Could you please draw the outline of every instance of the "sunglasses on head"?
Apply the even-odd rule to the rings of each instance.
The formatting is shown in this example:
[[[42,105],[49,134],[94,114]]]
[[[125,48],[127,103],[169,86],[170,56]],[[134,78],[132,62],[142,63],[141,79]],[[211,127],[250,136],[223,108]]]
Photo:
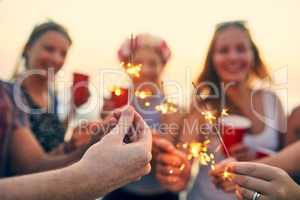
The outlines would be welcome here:
[[[247,21],[243,20],[238,20],[234,21],[230,21],[219,23],[216,25],[216,30],[220,30],[226,28],[230,26],[234,26],[239,27],[243,29],[247,29]]]

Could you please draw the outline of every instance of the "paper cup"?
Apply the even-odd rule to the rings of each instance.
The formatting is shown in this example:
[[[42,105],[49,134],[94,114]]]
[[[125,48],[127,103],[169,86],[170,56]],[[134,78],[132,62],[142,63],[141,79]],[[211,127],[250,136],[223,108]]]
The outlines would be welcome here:
[[[113,102],[116,108],[117,108],[127,105],[129,96],[128,93],[129,93],[128,88],[119,88],[120,90],[118,92],[114,91],[111,92],[111,99]]]
[[[228,115],[230,116],[223,117],[221,121],[221,131],[223,140],[225,145],[227,149],[229,149],[236,144],[244,142],[243,141],[243,139],[245,134],[251,126],[252,125],[251,121],[247,118],[239,115]],[[224,148],[223,151],[225,152]]]
[[[73,73],[73,86],[72,84],[73,92],[73,100],[75,105],[78,106],[79,106],[85,103],[88,99],[90,94],[89,93],[88,84],[89,86],[89,76],[81,73]]]

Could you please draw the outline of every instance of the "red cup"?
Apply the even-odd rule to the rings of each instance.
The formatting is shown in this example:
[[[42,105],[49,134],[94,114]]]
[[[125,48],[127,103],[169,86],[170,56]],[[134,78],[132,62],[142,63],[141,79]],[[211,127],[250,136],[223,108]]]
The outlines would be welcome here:
[[[128,93],[129,93],[128,88],[121,88],[121,87],[116,89],[111,92],[111,99],[113,102],[115,106],[115,108],[117,108],[127,105],[128,101],[128,96],[129,98]]]
[[[243,141],[243,139],[245,134],[251,126],[251,122],[248,118],[238,115],[228,115],[230,116],[223,117],[221,121],[222,135],[223,140],[225,145],[228,150],[233,146],[236,144],[244,142]],[[225,150],[223,147],[223,151],[225,152]]]
[[[89,76],[85,74],[79,73],[73,73],[73,86],[72,84],[73,92],[73,100],[76,107],[80,106],[85,103],[86,103],[90,95],[88,87],[89,83]]]
[[[274,155],[275,153],[276,155],[276,152],[265,148],[256,148],[256,158],[262,158]]]

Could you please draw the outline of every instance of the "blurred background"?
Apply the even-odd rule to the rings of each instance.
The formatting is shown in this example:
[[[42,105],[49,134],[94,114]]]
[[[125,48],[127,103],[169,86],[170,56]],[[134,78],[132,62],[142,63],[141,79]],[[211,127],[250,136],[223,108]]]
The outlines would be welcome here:
[[[57,78],[63,80],[71,80],[73,71],[83,72],[90,75],[92,80],[97,80],[98,69],[111,68],[119,68],[116,52],[122,41],[132,33],[149,32],[165,38],[173,52],[172,58],[168,65],[164,75],[164,80],[175,80],[183,86],[191,87],[191,82],[186,82],[186,77],[190,75],[193,80],[201,70],[205,54],[216,24],[223,21],[234,20],[246,20],[269,68],[275,82],[274,87],[281,98],[286,112],[291,111],[296,105],[300,104],[298,93],[300,89],[298,81],[300,73],[300,61],[299,57],[300,49],[300,28],[299,24],[300,14],[300,0],[253,0],[249,1],[231,0],[223,1],[211,0],[207,1],[193,0],[180,1],[172,0],[154,0],[150,1],[144,0],[130,0],[126,1],[116,0],[41,0],[0,0],[0,23],[1,27],[0,48],[0,63],[1,69],[0,78],[6,80],[10,78],[17,59],[20,55],[22,48],[35,24],[52,19],[64,25],[69,31],[73,39],[74,43],[69,53],[65,66]],[[90,101],[96,101],[95,97]],[[188,66],[190,70],[186,72]]]

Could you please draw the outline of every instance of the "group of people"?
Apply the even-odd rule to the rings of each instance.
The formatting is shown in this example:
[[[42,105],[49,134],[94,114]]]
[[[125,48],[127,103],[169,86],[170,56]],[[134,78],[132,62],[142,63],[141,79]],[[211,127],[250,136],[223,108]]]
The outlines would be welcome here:
[[[247,199],[251,200],[294,199],[300,198],[300,188],[287,173],[291,175],[300,171],[296,152],[300,147],[298,140],[298,108],[288,119],[288,128],[286,132],[284,125],[286,117],[279,99],[272,91],[255,87],[258,81],[272,81],[265,64],[245,22],[239,21],[225,22],[217,25],[206,56],[203,69],[197,79],[189,112],[179,107],[173,112],[159,112],[155,107],[165,101],[166,97],[161,83],[164,69],[171,57],[171,50],[165,40],[152,34],[138,34],[133,38],[124,40],[118,51],[119,63],[141,65],[140,76],[131,78],[135,91],[146,91],[152,94],[141,99],[135,94],[129,105],[119,108],[112,99],[105,99],[99,120],[88,123],[85,129],[78,127],[74,129],[73,137],[67,142],[63,141],[71,117],[88,98],[78,104],[72,98],[70,112],[64,121],[60,119],[57,112],[58,104],[55,88],[49,87],[49,82],[54,83],[54,78],[47,73],[50,69],[56,74],[63,66],[72,41],[66,29],[59,24],[51,21],[36,26],[24,47],[21,58],[24,64],[24,71],[16,70],[11,83],[0,82],[0,106],[2,111],[0,118],[0,199],[94,199],[101,197],[106,200],[126,200],[145,199],[178,200],[180,192],[186,189],[191,179],[192,161],[188,156],[187,149],[179,148],[183,144],[211,140],[207,150],[215,153],[216,168],[212,170],[209,166],[201,166],[192,188],[188,193],[188,200],[225,199]],[[241,142],[231,146],[228,150],[231,158],[227,160],[219,145],[219,139],[217,134],[209,134],[201,128],[208,122],[203,113],[203,104],[212,111],[219,111],[226,107],[233,114],[242,116],[251,120],[251,126]],[[274,155],[262,158],[257,154],[259,148],[279,152]],[[230,173],[230,178],[223,178],[223,172]],[[80,133],[87,136],[81,141]],[[28,74],[32,69],[39,73]],[[200,102],[198,96],[205,96]],[[29,109],[24,110],[21,105]]]

